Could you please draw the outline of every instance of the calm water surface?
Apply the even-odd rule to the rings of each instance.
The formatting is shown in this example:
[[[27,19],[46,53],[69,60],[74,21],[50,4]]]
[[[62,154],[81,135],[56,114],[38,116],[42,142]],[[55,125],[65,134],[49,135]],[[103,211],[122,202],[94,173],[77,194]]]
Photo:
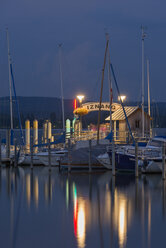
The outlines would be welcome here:
[[[148,247],[165,247],[166,239],[166,186],[161,179],[161,175],[149,176],[142,175],[137,181],[133,175],[117,175],[114,179],[110,172],[94,173],[90,175],[82,173],[59,173],[57,169],[53,168],[50,173],[46,167],[34,168],[32,172],[29,168],[24,168],[15,169],[9,168],[0,170],[0,241],[1,247],[34,248],[42,248],[77,247],[81,248],[88,247]]]

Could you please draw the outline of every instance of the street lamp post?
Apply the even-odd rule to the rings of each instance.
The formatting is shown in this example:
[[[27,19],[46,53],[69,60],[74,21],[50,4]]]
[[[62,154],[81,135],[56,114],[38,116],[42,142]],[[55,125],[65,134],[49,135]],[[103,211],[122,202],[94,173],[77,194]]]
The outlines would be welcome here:
[[[84,95],[77,95],[77,100],[78,98],[80,105],[80,109],[82,106],[82,102],[84,98]],[[82,115],[80,115],[80,119],[79,132],[79,136],[80,136],[82,129]]]

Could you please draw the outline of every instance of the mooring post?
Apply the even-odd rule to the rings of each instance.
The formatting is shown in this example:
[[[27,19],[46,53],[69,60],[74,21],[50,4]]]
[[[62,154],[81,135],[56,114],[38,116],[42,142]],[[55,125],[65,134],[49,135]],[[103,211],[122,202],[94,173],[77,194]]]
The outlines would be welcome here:
[[[31,169],[33,169],[33,136],[31,135],[30,141],[30,145],[31,159]]]
[[[112,175],[115,176],[115,147],[114,140],[112,140]]]
[[[10,130],[9,128],[6,132],[6,156],[9,160],[10,158]]]
[[[162,147],[162,179],[165,180],[165,142]]]
[[[14,166],[16,169],[17,165],[17,142],[15,138],[14,141],[14,150],[15,148],[14,153]]]
[[[1,149],[2,149],[1,136],[0,134],[0,167],[2,166],[2,150]]]
[[[71,148],[70,137],[68,140],[68,172],[71,172]]]
[[[61,157],[60,160],[58,161],[59,173],[61,170]]]
[[[138,143],[139,142],[135,141],[135,177],[138,177]]]
[[[89,171],[90,173],[92,169],[91,166],[91,157],[92,153],[91,155],[92,151],[92,140],[89,140]]]
[[[51,171],[51,150],[50,143],[50,139],[48,139],[48,159],[49,171]]]

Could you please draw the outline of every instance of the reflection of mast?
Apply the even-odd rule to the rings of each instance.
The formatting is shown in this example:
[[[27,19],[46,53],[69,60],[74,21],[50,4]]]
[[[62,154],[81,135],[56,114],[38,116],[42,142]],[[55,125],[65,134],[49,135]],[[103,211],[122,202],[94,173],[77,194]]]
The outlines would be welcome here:
[[[30,174],[27,174],[26,177],[26,195],[28,207],[30,207],[31,195],[31,187],[30,178]]]
[[[89,175],[89,199],[91,202],[92,198],[92,185],[91,172]]]
[[[163,217],[165,217],[165,180],[161,180],[163,181],[162,184],[162,207]]]
[[[137,213],[138,205],[138,177],[136,177],[135,180],[135,209]]]
[[[151,233],[151,199],[149,194],[148,205],[148,247],[150,248]]]
[[[98,217],[99,223],[100,237],[100,241],[101,247],[104,247],[103,233],[102,229],[101,218],[100,203],[100,194],[98,186],[97,189],[97,194],[98,208]]]
[[[113,245],[113,241],[114,235],[113,236],[114,232],[114,225],[113,221],[114,213],[114,206],[115,208],[114,203],[115,188],[115,178],[113,175],[111,178],[111,186],[110,184],[111,190],[111,247],[115,246]]]

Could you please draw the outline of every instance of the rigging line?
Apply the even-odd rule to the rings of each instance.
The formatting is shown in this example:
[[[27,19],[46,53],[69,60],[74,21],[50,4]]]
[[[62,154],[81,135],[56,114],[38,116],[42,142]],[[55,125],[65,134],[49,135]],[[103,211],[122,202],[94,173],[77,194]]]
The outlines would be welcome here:
[[[95,90],[99,87],[96,87],[100,84],[99,83],[101,80],[102,73],[100,69],[100,72],[97,74],[99,74],[97,79],[92,90],[91,91],[91,95],[93,100],[94,100],[93,97],[96,98],[98,98],[98,94],[99,92]],[[95,91],[95,95],[94,97],[94,93]]]
[[[21,208],[23,203],[24,187],[24,177],[22,177],[22,179],[20,175],[20,179],[22,185],[20,186],[20,190],[18,200],[18,206],[16,210],[15,217],[14,226],[13,230],[14,228],[13,237],[12,248],[16,248],[17,241],[18,237],[18,233],[20,218]],[[16,172],[19,173],[19,169],[17,167],[15,172],[16,174]],[[19,178],[19,175],[18,176]]]
[[[100,126],[101,110],[102,97],[103,89],[104,76],[105,66],[106,62],[107,52],[109,41],[110,40],[107,40],[106,45],[104,57],[104,62],[102,70],[102,79],[101,83],[100,98],[99,108],[98,115],[98,120],[97,135],[97,144],[99,144],[99,138]]]
[[[123,103],[121,99],[120,97],[120,99],[121,105],[125,116],[126,120],[129,130],[131,137],[133,141],[134,144],[135,142],[134,137],[133,137],[131,129],[127,116]],[[117,89],[118,95],[120,96],[121,95],[120,92],[117,82],[114,71],[113,66],[114,65],[110,64],[111,69],[115,84],[115,85]]]
[[[15,85],[14,81],[14,77],[12,68],[12,64],[10,64],[10,69],[11,75],[13,86],[14,93],[16,102],[17,111],[19,122],[20,129],[20,133],[23,145],[24,145],[24,140],[22,127],[21,123],[21,119],[19,106],[16,93]]]

